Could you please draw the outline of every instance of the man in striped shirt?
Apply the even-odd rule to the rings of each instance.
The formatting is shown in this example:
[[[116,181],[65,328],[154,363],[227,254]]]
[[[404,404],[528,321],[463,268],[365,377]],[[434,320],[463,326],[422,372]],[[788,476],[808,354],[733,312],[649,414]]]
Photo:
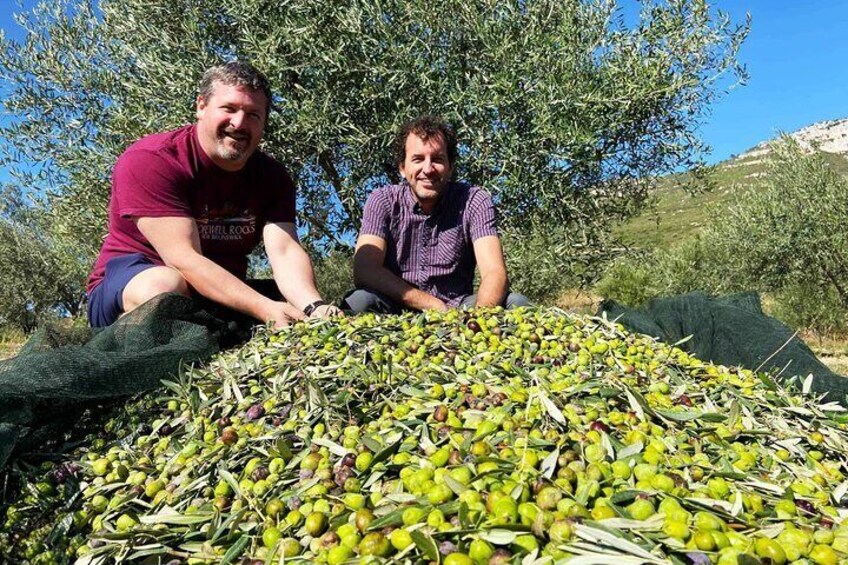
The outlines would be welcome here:
[[[520,306],[528,303],[524,295],[508,292],[508,279],[491,196],[484,189],[451,181],[457,154],[457,141],[453,128],[438,117],[424,116],[403,125],[395,141],[395,158],[404,182],[375,189],[368,198],[354,258],[354,280],[357,287],[343,301],[342,307],[353,312],[399,313],[404,310],[443,310],[463,306]],[[477,294],[472,294],[475,264],[480,270],[480,284]]]

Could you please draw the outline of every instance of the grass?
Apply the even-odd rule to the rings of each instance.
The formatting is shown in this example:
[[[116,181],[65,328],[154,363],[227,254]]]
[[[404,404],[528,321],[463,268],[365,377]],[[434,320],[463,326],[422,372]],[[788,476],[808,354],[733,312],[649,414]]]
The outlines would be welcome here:
[[[842,375],[848,375],[848,335],[823,335],[813,332],[804,332],[800,336],[814,352],[820,360],[832,370]]]
[[[712,189],[688,194],[682,187],[695,182],[689,173],[668,176],[660,180],[657,187],[651,194],[651,206],[643,213],[618,227],[614,232],[627,246],[643,249],[667,249],[677,242],[694,236],[715,217],[721,216],[721,210],[731,206],[738,191],[750,189],[755,190],[764,186],[767,173],[767,163],[763,156],[747,156],[730,159],[714,167],[708,177]],[[825,161],[837,171],[848,176],[848,158],[833,154],[824,154]]]

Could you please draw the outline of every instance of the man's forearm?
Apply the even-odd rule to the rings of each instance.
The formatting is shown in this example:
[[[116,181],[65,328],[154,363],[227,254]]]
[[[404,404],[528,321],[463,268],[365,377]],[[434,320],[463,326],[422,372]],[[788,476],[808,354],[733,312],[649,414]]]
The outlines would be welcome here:
[[[508,281],[506,275],[496,274],[491,274],[480,278],[482,279],[477,294],[476,305],[485,307],[501,305],[506,297],[508,286]]]
[[[286,252],[276,255],[272,258],[269,256],[275,280],[281,292],[287,301],[299,310],[322,298],[315,285],[313,266],[308,254],[299,246],[292,246]]]
[[[361,266],[355,268],[354,272],[356,285],[376,291],[401,304],[410,309],[421,310],[433,309],[438,310],[445,310],[447,307],[443,301],[436,297],[415,287],[382,266],[372,267]]]
[[[195,291],[208,299],[253,317],[261,321],[266,322],[273,301],[254,290],[227,270],[200,254],[196,254],[185,258],[177,264],[171,265],[182,275]]]

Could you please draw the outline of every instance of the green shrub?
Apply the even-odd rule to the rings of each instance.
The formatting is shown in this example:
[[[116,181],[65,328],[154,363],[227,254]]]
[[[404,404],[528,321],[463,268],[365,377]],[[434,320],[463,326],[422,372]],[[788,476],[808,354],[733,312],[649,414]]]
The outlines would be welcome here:
[[[0,218],[0,327],[30,332],[42,321],[68,315],[82,315],[85,277],[85,269],[67,241],[47,232],[37,218],[23,218],[22,221]]]
[[[812,329],[823,334],[835,334],[844,333],[848,328],[848,321],[845,309],[840,303],[837,293],[832,289],[824,291],[816,285],[792,284],[786,286],[773,295],[773,303],[770,313],[791,327]]]
[[[635,306],[641,305],[660,293],[653,266],[655,260],[653,256],[641,254],[621,257],[611,263],[602,279],[595,285],[595,291],[604,298],[611,299],[626,305]]]
[[[603,235],[598,233],[586,234],[591,228],[576,230],[564,225],[558,225],[542,219],[534,218],[520,228],[505,228],[502,237],[511,289],[523,294],[536,303],[551,303],[567,289],[589,287],[600,275],[602,265],[611,258],[606,243],[596,247],[593,242]]]
[[[714,294],[751,290],[773,296],[773,314],[792,326],[824,331],[843,330],[848,325],[848,232],[844,229],[848,218],[848,181],[829,166],[820,154],[806,154],[791,138],[773,146],[764,189],[739,191],[734,206],[712,216],[716,219],[695,239],[682,242],[667,251],[658,251],[646,256],[623,258],[610,265],[596,289],[602,296],[635,305],[655,296],[699,290]]]
[[[607,267],[604,275],[595,286],[595,291],[602,296],[632,306],[637,306],[654,297],[672,295],[695,291],[702,291],[713,294],[741,290],[733,285],[733,279],[724,275],[715,267],[720,264],[716,250],[709,239],[698,237],[682,242],[667,251],[660,250],[653,253],[636,253],[618,258]]]

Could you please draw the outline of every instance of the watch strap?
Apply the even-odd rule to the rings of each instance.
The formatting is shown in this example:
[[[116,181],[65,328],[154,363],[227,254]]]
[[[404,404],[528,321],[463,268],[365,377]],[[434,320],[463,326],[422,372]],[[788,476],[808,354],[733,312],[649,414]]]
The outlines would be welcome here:
[[[309,304],[303,308],[303,312],[307,317],[311,316],[314,311],[319,307],[328,304],[322,300],[318,300]]]

